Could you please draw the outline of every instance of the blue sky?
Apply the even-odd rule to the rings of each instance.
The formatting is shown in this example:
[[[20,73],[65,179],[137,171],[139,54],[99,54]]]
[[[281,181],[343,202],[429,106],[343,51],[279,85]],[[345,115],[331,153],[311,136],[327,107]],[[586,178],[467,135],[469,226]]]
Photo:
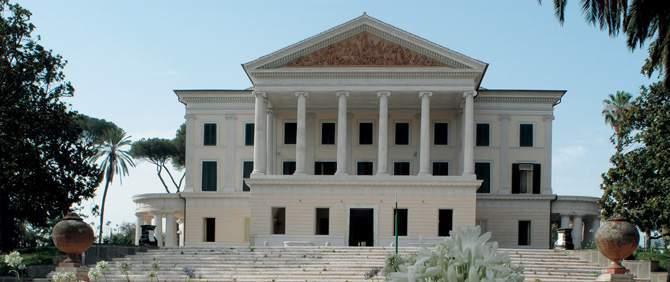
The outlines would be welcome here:
[[[555,111],[553,165],[553,187],[554,193],[599,196],[600,173],[608,168],[608,159],[613,150],[608,140],[611,132],[601,118],[602,100],[610,93],[623,90],[636,94],[640,86],[649,82],[639,71],[646,54],[646,48],[632,52],[627,48],[623,37],[613,38],[586,23],[581,14],[578,1],[570,1],[566,23],[562,27],[554,17],[550,1],[541,6],[535,1],[488,1],[484,0],[438,1],[249,1],[32,1],[18,1],[33,13],[32,19],[44,45],[67,59],[66,75],[76,88],[76,95],[68,100],[73,108],[85,114],[113,121],[135,137],[171,137],[183,121],[184,109],[171,90],[189,88],[226,89],[247,88],[250,84],[240,65],[358,16],[365,12],[374,17],[439,44],[491,64],[481,86],[490,88],[541,89],[567,89],[567,94]],[[150,165],[141,162],[121,184],[113,184],[108,197],[110,219],[115,225],[123,221],[134,222],[134,207],[130,197],[135,194],[164,191]]]

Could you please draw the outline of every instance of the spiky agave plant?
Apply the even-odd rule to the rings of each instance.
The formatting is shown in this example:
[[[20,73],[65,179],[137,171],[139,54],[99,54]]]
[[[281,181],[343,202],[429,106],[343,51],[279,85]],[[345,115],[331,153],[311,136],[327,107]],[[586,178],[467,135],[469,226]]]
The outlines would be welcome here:
[[[433,281],[466,282],[491,281],[523,281],[522,268],[511,265],[511,261],[506,255],[497,253],[498,246],[497,242],[487,242],[491,237],[490,233],[482,234],[479,226],[461,228],[451,232],[451,236],[432,248],[422,250],[417,254],[416,259],[406,260],[395,258],[393,259],[402,263],[395,268],[400,270],[387,275],[389,280],[398,282]],[[403,260],[408,263],[403,264]]]

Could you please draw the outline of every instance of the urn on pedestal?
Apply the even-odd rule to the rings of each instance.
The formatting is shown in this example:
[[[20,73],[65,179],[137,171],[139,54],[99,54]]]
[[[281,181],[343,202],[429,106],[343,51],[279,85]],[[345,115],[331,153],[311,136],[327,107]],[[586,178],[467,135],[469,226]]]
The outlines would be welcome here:
[[[607,268],[607,273],[612,274],[624,274],[628,271],[623,267],[621,263],[623,259],[633,254],[638,247],[639,235],[638,231],[635,225],[627,221],[623,218],[619,216],[614,216],[601,225],[596,234],[596,244],[600,252],[606,257],[612,261],[611,265]]]
[[[54,227],[52,233],[52,238],[56,247],[68,257],[59,264],[56,271],[72,272],[76,273],[78,280],[84,280],[88,281],[87,270],[81,266],[81,254],[85,252],[92,244],[94,240],[94,233],[92,228],[86,223],[75,213],[69,213],[60,221]]]

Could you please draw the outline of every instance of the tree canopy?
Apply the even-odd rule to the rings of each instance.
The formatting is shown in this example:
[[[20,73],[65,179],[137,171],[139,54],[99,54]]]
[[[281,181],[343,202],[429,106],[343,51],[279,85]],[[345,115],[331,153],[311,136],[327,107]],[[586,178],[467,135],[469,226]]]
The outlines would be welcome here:
[[[670,1],[666,0],[581,0],[581,5],[586,21],[602,30],[606,30],[610,36],[616,36],[623,32],[626,36],[627,46],[632,50],[643,47],[649,41],[648,56],[642,68],[642,73],[650,77],[657,71],[664,74],[663,83],[666,88],[670,88]],[[555,13],[561,23],[565,21],[565,9],[569,0],[553,0]]]
[[[611,161],[613,166],[603,175],[603,188],[604,192],[600,202],[604,216],[608,217],[618,213],[633,222],[644,232],[648,235],[653,231],[660,231],[664,228],[670,227],[670,163],[666,160],[670,159],[670,129],[670,95],[660,82],[647,87],[642,87],[640,96],[636,98],[626,110],[621,113],[618,126],[621,134],[621,150],[617,150]]]
[[[135,158],[145,160],[155,165],[157,175],[160,181],[167,193],[172,193],[163,176],[164,171],[168,176],[170,181],[174,187],[176,192],[180,192],[185,174],[186,173],[182,173],[178,180],[167,165],[170,161],[173,167],[180,170],[184,168],[185,164],[185,137],[186,127],[183,123],[177,131],[174,139],[154,138],[142,139],[133,143],[131,150],[131,155]]]
[[[82,137],[82,129],[77,122],[77,113],[69,109],[62,97],[72,97],[75,88],[65,79],[63,68],[66,62],[63,58],[42,46],[32,35],[35,27],[30,21],[31,13],[17,4],[11,4],[6,0],[0,0],[0,94],[0,171],[0,251],[15,248],[20,240],[20,226],[26,224],[36,227],[46,227],[48,223],[64,215],[74,204],[91,197],[100,181],[97,166],[88,160],[96,153],[91,143]]]

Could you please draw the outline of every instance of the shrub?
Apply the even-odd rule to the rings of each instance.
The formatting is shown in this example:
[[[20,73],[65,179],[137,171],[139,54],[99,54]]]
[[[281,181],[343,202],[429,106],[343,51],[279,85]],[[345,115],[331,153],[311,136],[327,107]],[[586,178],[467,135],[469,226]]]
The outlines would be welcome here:
[[[497,242],[487,242],[490,238],[490,233],[481,234],[481,230],[478,226],[462,228],[451,232],[451,236],[430,249],[423,249],[419,251],[415,258],[395,255],[389,256],[386,261],[385,273],[390,281],[406,281],[410,282],[421,281],[445,281],[454,282],[487,281],[523,281],[522,269],[511,265],[510,259],[505,255],[497,253]]]

